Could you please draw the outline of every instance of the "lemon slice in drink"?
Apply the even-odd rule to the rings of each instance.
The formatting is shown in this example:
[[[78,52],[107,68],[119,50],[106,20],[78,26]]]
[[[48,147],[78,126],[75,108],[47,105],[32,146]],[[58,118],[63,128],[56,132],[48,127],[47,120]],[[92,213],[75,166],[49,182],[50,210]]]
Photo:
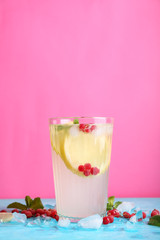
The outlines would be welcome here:
[[[101,136],[96,136],[91,133],[85,133],[79,130],[79,134],[71,135],[69,131],[66,131],[66,133],[63,132],[63,136],[59,136],[58,144],[61,147],[56,149],[56,152],[58,152],[65,164],[67,168],[77,175],[85,177],[84,176],[84,174],[78,170],[78,166],[80,165],[84,165],[86,163],[90,163],[92,167],[97,167],[100,171],[99,175],[100,174],[104,173],[107,168],[108,168],[110,163],[111,147],[111,142],[109,137],[104,134],[99,135]]]

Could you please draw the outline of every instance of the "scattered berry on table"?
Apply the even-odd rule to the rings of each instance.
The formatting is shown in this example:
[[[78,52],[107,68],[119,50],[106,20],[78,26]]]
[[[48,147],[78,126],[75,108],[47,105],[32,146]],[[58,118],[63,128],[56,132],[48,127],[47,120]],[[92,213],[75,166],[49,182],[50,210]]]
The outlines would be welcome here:
[[[130,214],[128,212],[124,212],[123,214],[124,218],[130,218]]]
[[[55,217],[56,221],[60,220],[59,219],[59,216],[57,214]]]
[[[36,210],[32,209],[28,209],[28,211],[29,211],[33,214],[31,215],[35,215],[36,214]]]
[[[37,213],[41,214],[39,215],[45,214],[45,210],[43,209],[37,209],[36,212]]]
[[[142,212],[143,218],[144,220],[146,217],[146,213],[144,212]]]
[[[113,223],[114,219],[114,216],[113,215],[109,215],[108,217],[110,221],[110,223]]]
[[[18,209],[14,209],[13,208],[12,213],[17,212],[15,213],[19,213],[19,210]]]
[[[110,222],[110,221],[109,217],[105,216],[104,218],[103,216],[103,224],[109,224]]]
[[[31,212],[30,211],[26,211],[25,214],[27,218],[31,218],[33,216]]]
[[[151,214],[151,217],[157,215],[159,215],[159,211],[156,209],[154,209]]]
[[[39,217],[40,215],[41,214],[37,213],[36,212],[35,217]]]
[[[4,212],[8,212],[5,210],[1,210],[0,212],[3,213]]]
[[[134,214],[136,213],[132,213],[130,216],[130,218],[136,215]]]

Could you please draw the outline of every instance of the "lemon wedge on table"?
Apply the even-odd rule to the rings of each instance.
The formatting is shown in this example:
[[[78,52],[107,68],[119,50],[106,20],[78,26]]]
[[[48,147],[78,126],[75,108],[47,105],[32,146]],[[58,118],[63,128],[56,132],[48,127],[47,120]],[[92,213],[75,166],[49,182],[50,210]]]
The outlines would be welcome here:
[[[13,219],[13,214],[11,213],[3,212],[1,213],[0,214],[0,222],[7,222],[11,221],[12,217]]]
[[[77,175],[84,177],[83,173],[78,171],[78,167],[79,165],[83,165],[86,163],[90,163],[92,167],[96,167],[100,169],[100,174],[105,172],[107,168],[108,168],[110,163],[111,147],[111,142],[109,137],[104,134],[103,134],[96,136],[90,133],[85,133],[81,131],[80,130],[78,134],[74,135],[70,134],[70,128],[65,128],[59,131],[58,132],[54,126],[53,125],[50,129],[51,138],[51,142],[53,150],[61,157],[65,164],[67,168]]]

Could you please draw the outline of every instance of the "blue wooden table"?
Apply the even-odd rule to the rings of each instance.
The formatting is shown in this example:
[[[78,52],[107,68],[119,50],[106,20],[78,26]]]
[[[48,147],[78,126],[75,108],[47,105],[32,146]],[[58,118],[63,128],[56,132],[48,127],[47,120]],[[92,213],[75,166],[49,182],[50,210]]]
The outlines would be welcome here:
[[[76,240],[81,239],[113,239],[111,240],[117,239],[121,239],[125,240],[130,239],[143,239],[160,240],[160,227],[158,227],[147,225],[147,221],[139,222],[134,224],[126,222],[122,222],[120,219],[116,219],[113,223],[108,225],[104,225],[98,230],[89,230],[83,229],[78,227],[76,223],[72,223],[67,229],[57,226],[57,224],[45,226],[43,224],[32,226],[30,226],[25,223],[0,223],[0,240],[40,240],[57,239],[64,240],[64,239],[68,240],[72,239]],[[115,201],[127,201],[134,202],[136,206],[141,208],[143,210],[147,211],[152,210],[156,208],[160,210],[160,198],[119,198]],[[25,201],[18,199],[9,199],[5,200],[0,200],[0,209],[6,208],[8,204],[14,201],[18,201],[23,203]],[[53,205],[56,201],[53,199],[43,199],[43,204],[49,204]]]

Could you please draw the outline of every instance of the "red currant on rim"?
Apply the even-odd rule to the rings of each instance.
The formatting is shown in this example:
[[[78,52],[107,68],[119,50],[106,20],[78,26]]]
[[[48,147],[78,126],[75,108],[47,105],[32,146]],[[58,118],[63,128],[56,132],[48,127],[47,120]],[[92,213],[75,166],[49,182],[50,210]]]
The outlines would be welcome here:
[[[92,167],[91,170],[91,174],[93,175],[97,175],[100,171],[97,167]]]
[[[78,169],[81,173],[82,172],[84,171],[84,166],[83,165],[79,165]]]

